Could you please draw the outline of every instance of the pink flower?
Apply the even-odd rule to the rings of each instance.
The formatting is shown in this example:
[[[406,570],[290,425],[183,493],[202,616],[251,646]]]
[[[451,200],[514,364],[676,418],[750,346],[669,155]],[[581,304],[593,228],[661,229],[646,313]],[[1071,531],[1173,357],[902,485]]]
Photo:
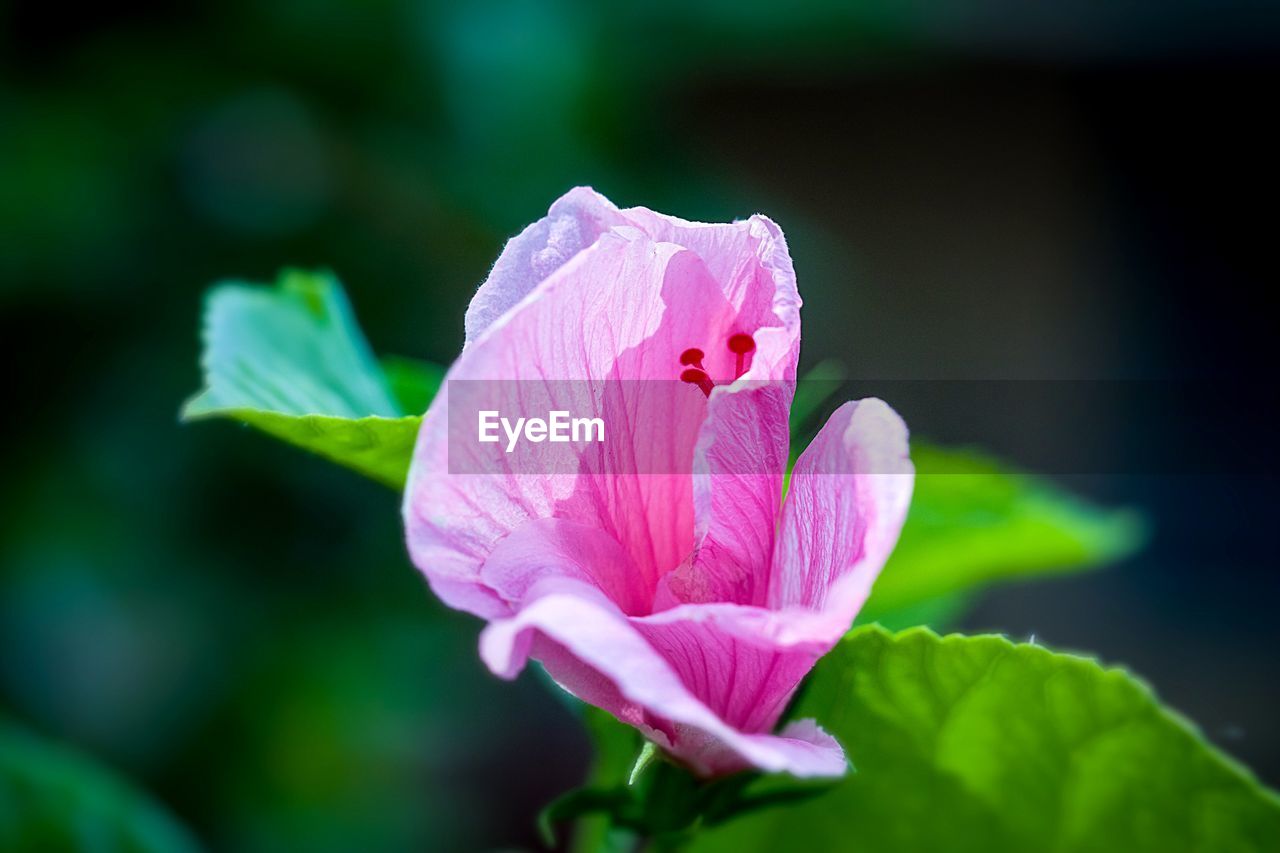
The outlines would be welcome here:
[[[788,417],[798,360],[801,303],[783,234],[763,215],[732,224],[690,223],[641,208],[620,210],[590,189],[578,188],[556,201],[548,215],[510,241],[466,312],[466,346],[424,419],[405,495],[404,511],[410,555],[444,602],[489,620],[480,640],[481,657],[495,674],[512,679],[532,656],[569,692],[629,723],[701,775],[716,775],[751,767],[803,776],[839,776],[847,767],[841,747],[811,720],[773,730],[802,678],[848,629],[900,534],[914,482],[905,426],[892,410],[875,398],[847,403],[837,410],[797,462],[783,500],[789,445]],[[597,389],[611,380],[654,380],[576,400],[607,416],[607,443],[581,451],[578,468],[458,473],[482,449],[449,429],[448,402],[466,380],[527,380],[519,388],[551,388],[564,379]],[[625,467],[642,453],[645,469]]]

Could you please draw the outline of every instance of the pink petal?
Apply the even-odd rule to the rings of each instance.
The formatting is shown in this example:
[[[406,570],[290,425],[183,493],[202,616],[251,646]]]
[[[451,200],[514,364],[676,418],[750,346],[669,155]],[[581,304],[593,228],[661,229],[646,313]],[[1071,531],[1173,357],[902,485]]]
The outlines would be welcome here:
[[[738,330],[751,332],[758,347],[747,379],[794,382],[799,351],[801,302],[790,255],[781,229],[767,217],[757,214],[744,221],[725,224],[692,222],[638,207],[619,211],[653,239],[685,246],[704,260],[712,277],[720,283],[725,297],[738,315]],[[730,359],[721,347],[708,348],[708,368],[716,379],[734,377]]]
[[[725,722],[739,731],[755,733],[772,731],[797,686],[825,649],[764,643],[761,636],[744,630],[732,619],[717,619],[726,615],[689,606],[676,611],[666,611],[657,618],[636,618],[633,623],[650,645],[670,664],[686,687]]]
[[[709,403],[707,418],[702,426],[694,456],[695,552],[689,561],[665,577],[657,606],[669,606],[678,603],[727,602],[764,605],[767,593],[776,525],[781,505],[783,480],[789,452],[789,412],[794,387],[780,382],[744,382],[716,389]]]
[[[786,744],[787,765],[768,764],[774,760],[750,745],[771,732],[798,683],[844,629],[815,631],[819,615],[804,611],[781,613],[734,605],[687,605],[647,617],[627,618],[625,602],[632,594],[615,586],[634,576],[630,562],[617,544],[601,532],[559,519],[546,519],[524,525],[496,547],[483,568],[483,579],[506,596],[515,616],[492,624],[482,639],[482,656],[496,673],[511,678],[530,655],[538,658],[557,681],[580,698],[604,708],[641,729],[700,772],[715,775],[754,766],[806,774],[811,761],[829,761],[831,774],[844,765],[838,748],[821,739],[800,739],[824,745],[814,758],[811,747]]]
[[[488,587],[500,593],[514,611],[533,598],[533,591],[548,579],[570,579],[590,584],[626,613],[638,613],[648,610],[651,591],[642,584],[642,577],[630,557],[613,538],[598,528],[560,518],[548,518],[527,522],[498,543],[481,567],[481,578]]]
[[[676,671],[632,622],[594,588],[578,582],[561,580],[544,584],[538,597],[513,617],[492,622],[481,636],[481,656],[495,673],[510,678],[517,674],[532,653],[542,660],[550,675],[574,694],[636,726],[705,776],[749,767],[788,772],[798,776],[839,776],[846,770],[843,754],[833,740],[813,728],[781,735],[743,733],[723,721],[688,689]]]
[[[757,336],[761,369],[752,372],[754,377],[794,378],[799,341],[799,298],[794,270],[781,229],[766,217],[757,214],[745,221],[730,223],[695,223],[639,207],[620,210],[604,197],[588,187],[573,188],[552,205],[546,217],[534,223],[508,242],[484,284],[479,288],[468,309],[465,324],[468,346],[498,319],[511,310],[554,272],[595,242],[600,235],[617,226],[633,226],[655,243],[670,243],[690,250],[702,260],[713,279],[717,281],[742,326],[738,331],[763,330]],[[708,348],[707,353],[719,362],[725,360],[717,348]],[[716,378],[726,375],[724,370],[715,370]]]
[[[539,284],[578,253],[592,245],[608,227],[626,222],[612,203],[589,188],[579,187],[567,193],[553,204],[547,216],[530,225],[506,244],[487,279],[480,287],[469,305],[465,320],[467,346],[495,321],[514,307]]]
[[[734,317],[719,288],[698,257],[671,244],[655,244],[632,228],[607,233],[552,274],[471,343],[449,371],[444,388],[425,415],[405,493],[406,527],[410,554],[446,603],[488,617],[506,614],[502,595],[480,579],[480,567],[500,540],[530,520],[555,516],[594,526],[614,537],[632,558],[651,594],[659,578],[692,550],[693,516],[690,462],[707,401],[695,387],[677,382],[680,352],[706,334],[728,336]],[[612,432],[604,444],[554,445],[581,455],[544,469],[528,462],[512,471],[499,445],[479,445],[472,436],[455,444],[451,460],[448,411],[454,383],[482,379],[468,387],[493,396],[484,408],[524,415],[546,410],[549,396],[579,395],[572,405],[560,405],[580,417],[603,416]],[[617,378],[662,380],[655,382],[608,382],[603,394],[585,393],[603,381]],[[451,474],[450,463],[488,474]],[[611,473],[627,470],[645,472],[627,476]]]
[[[795,273],[781,229],[767,217],[757,214],[744,221],[726,224],[692,222],[639,207],[620,210],[621,214],[640,227],[655,241],[670,242],[689,248],[705,261],[713,277],[722,284],[727,299],[751,326],[777,326],[798,351],[800,297],[797,290]],[[794,364],[778,363],[778,372],[767,374],[778,378],[794,377]],[[795,356],[786,346],[781,351]]]
[[[882,401],[873,398],[844,404],[836,411],[795,464],[783,510],[768,601],[772,609],[801,607],[834,615],[847,626],[856,615],[897,540],[909,506],[915,473],[909,457],[907,430],[900,417]]]

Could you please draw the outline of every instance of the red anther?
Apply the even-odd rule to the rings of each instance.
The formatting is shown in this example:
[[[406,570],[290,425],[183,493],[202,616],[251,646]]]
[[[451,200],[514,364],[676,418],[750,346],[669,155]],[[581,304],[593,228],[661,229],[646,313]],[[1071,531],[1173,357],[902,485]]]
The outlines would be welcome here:
[[[703,370],[694,368],[690,368],[683,371],[679,378],[684,382],[697,385],[703,392],[709,398],[714,388],[714,384],[708,374]]]
[[[735,378],[741,377],[746,371],[746,356],[756,350],[756,344],[751,335],[743,333],[736,333],[729,338],[727,343],[729,350],[736,354],[736,365]]]
[[[705,357],[703,351],[697,348],[689,348],[682,353],[679,360],[681,365],[692,366],[703,370],[702,359]]]

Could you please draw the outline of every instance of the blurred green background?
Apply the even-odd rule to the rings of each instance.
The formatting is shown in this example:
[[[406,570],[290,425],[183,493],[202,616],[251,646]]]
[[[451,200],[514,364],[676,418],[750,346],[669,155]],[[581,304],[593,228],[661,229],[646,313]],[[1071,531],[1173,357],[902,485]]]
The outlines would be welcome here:
[[[178,404],[199,387],[197,326],[203,289],[223,276],[269,281],[280,266],[331,267],[342,279],[376,349],[448,363],[461,345],[463,309],[505,240],[574,184],[688,218],[725,220],[763,210],[786,228],[806,300],[805,362],[836,356],[861,377],[939,379],[1244,377],[1258,389],[1239,409],[1241,447],[1274,440],[1273,195],[1277,23],[1273,10],[1249,3],[1096,4],[692,3],[287,1],[251,3],[4,4],[0,37],[0,331],[10,355],[0,511],[0,710],[32,731],[65,742],[141,783],[214,850],[412,850],[532,846],[537,808],[582,778],[589,748],[570,713],[529,676],[510,686],[487,675],[473,650],[478,624],[436,603],[403,555],[396,494],[229,424],[179,428]],[[1157,536],[1144,556],[1113,571],[989,593],[963,627],[1005,630],[1130,664],[1271,784],[1280,782],[1273,470],[1248,467],[1214,476],[1178,474],[1174,449],[1166,472],[1062,479],[1103,501],[1138,503],[1152,515]],[[1018,419],[994,412],[981,435],[956,435],[943,411],[914,429],[1007,452],[1021,437]],[[1179,423],[1136,424],[1145,441],[1181,448]]]

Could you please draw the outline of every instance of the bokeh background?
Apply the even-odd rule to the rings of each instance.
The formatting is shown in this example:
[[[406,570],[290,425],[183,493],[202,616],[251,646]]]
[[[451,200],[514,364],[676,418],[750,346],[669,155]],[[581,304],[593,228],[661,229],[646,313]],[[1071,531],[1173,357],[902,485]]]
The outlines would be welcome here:
[[[135,778],[216,850],[423,850],[531,846],[536,809],[581,778],[589,749],[571,714],[531,677],[509,686],[486,675],[473,650],[478,624],[435,603],[402,553],[396,494],[228,423],[179,427],[177,406],[199,386],[197,327],[203,288],[224,276],[269,281],[281,265],[328,266],[342,278],[376,350],[448,362],[460,347],[462,310],[504,241],[573,184],[689,218],[724,220],[763,210],[786,228],[806,299],[805,362],[838,357],[858,376],[875,379],[1229,380],[1240,393],[1211,415],[1231,438],[1208,449],[1181,419],[1097,410],[1090,421],[1161,449],[1160,462],[1131,471],[1121,454],[1057,479],[1099,500],[1140,506],[1152,521],[1153,541],[1142,555],[1108,571],[990,591],[961,627],[1002,630],[1130,665],[1272,785],[1280,783],[1275,466],[1256,452],[1275,440],[1275,120],[1280,26],[1273,4],[1240,2],[1100,3],[667,2],[612,5],[564,0],[236,2],[0,5],[0,333],[8,359],[0,480],[0,711]],[[1040,432],[1012,410],[985,418],[982,435],[959,435],[946,410],[912,426],[938,439],[976,439],[1016,460],[1030,437],[1042,458],[1071,449],[1071,430]],[[1209,473],[1181,469],[1203,451],[1220,461]]]

